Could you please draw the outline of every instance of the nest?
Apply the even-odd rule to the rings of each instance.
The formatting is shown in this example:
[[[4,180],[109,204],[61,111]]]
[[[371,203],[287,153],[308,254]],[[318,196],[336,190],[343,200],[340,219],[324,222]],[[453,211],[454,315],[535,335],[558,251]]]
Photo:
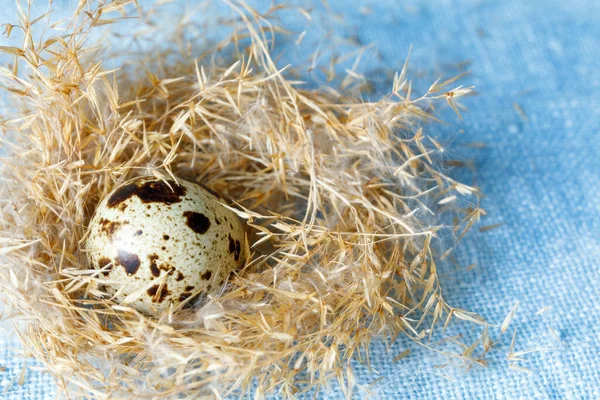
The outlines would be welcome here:
[[[20,333],[25,346],[57,379],[60,390],[69,395],[99,398],[222,397],[253,392],[258,398],[270,392],[289,398],[323,386],[334,377],[348,398],[354,389],[351,359],[368,363],[368,348],[374,337],[392,341],[402,336],[428,347],[432,332],[455,318],[486,325],[476,314],[450,307],[444,300],[435,264],[453,248],[438,238],[459,239],[482,214],[477,189],[451,179],[440,169],[444,147],[425,132],[438,102],[446,102],[458,111],[457,99],[471,90],[460,86],[449,90],[455,79],[433,84],[423,95],[413,95],[406,68],[395,74],[390,94],[372,102],[352,100],[356,97],[334,86],[306,89],[273,61],[271,51],[278,28],[273,22],[276,8],[261,14],[241,3],[228,3],[236,16],[230,19],[231,33],[209,52],[193,57],[172,51],[130,57],[119,70],[107,70],[101,62],[110,50],[91,41],[91,32],[113,21],[115,11],[125,17],[146,12],[124,2],[81,2],[75,14],[62,22],[60,35],[35,36],[33,27],[48,21],[45,17],[33,22],[24,8],[18,25],[8,27],[24,31],[23,46],[1,48],[15,57],[14,65],[0,69],[2,87],[12,95],[12,112],[0,120],[6,152],[1,191],[2,257],[0,288],[9,314],[28,321]],[[89,266],[83,250],[87,225],[98,202],[118,184],[139,174],[200,182],[224,196],[253,233],[246,244],[248,260],[220,292],[187,309],[170,309],[158,318],[149,317],[124,304],[117,304],[101,290],[97,271]],[[464,351],[459,356],[481,364],[483,354]],[[143,65],[153,69],[140,74],[130,65]]]

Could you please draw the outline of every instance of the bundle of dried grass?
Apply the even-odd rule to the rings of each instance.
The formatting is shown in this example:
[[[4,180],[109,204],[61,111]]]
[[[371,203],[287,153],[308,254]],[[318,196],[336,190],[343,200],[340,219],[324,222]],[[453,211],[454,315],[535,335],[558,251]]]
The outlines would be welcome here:
[[[349,398],[355,385],[349,361],[356,358],[368,362],[368,347],[374,336],[393,340],[400,334],[426,346],[435,326],[448,324],[453,317],[486,325],[481,318],[448,305],[443,299],[435,263],[442,255],[433,243],[444,228],[460,238],[484,212],[478,207],[478,191],[443,174],[437,166],[444,147],[423,132],[423,122],[432,119],[430,104],[445,100],[456,109],[456,99],[470,91],[464,88],[446,89],[455,79],[433,85],[422,97],[413,98],[405,67],[395,78],[390,95],[376,102],[353,102],[334,89],[304,90],[273,63],[269,50],[275,29],[267,17],[239,3],[230,4],[242,26],[212,51],[235,58],[230,66],[217,61],[218,56],[198,60],[178,58],[163,77],[149,72],[144,76],[102,69],[103,50],[87,42],[95,26],[107,24],[115,10],[127,15],[127,1],[95,2],[82,1],[72,18],[61,23],[66,32],[39,41],[31,34],[34,22],[23,9],[19,26],[25,39],[21,48],[1,48],[16,57],[13,66],[0,69],[3,88],[12,94],[17,112],[0,121],[9,155],[3,162],[2,199],[2,260],[0,286],[9,311],[29,322],[21,337],[29,351],[46,365],[65,393],[100,398],[135,398],[242,394],[252,389],[257,397],[272,391],[289,398],[336,378]],[[98,201],[119,183],[136,175],[150,175],[201,182],[235,202],[230,205],[255,233],[247,245],[248,260],[218,296],[207,297],[193,309],[170,310],[157,319],[140,314],[126,304],[115,304],[103,291],[82,250],[88,222]],[[459,356],[481,363],[482,354],[474,355],[474,349]],[[491,343],[485,337],[483,354]],[[448,215],[455,225],[444,225]]]

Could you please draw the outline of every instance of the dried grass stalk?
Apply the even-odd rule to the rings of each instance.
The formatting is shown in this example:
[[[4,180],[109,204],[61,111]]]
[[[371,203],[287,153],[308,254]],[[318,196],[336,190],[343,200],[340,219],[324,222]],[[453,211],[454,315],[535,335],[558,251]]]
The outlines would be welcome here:
[[[337,377],[350,398],[353,384],[350,359],[368,360],[368,346],[375,336],[393,340],[400,334],[426,346],[435,327],[446,326],[453,317],[486,325],[482,319],[471,313],[453,308],[444,302],[435,263],[442,256],[434,244],[439,233],[445,230],[460,238],[482,214],[477,189],[451,179],[436,168],[444,148],[422,130],[425,121],[434,119],[429,111],[434,103],[445,100],[456,109],[456,100],[471,89],[446,87],[455,80],[435,84],[421,97],[413,97],[405,68],[395,76],[392,93],[376,102],[353,102],[335,89],[303,90],[272,62],[269,49],[277,28],[269,22],[273,9],[263,16],[241,3],[229,3],[237,15],[232,35],[212,51],[224,57],[204,57],[199,63],[180,58],[168,66],[169,74],[129,74],[127,69],[108,71],[102,65],[103,49],[89,44],[88,36],[97,25],[107,25],[115,11],[128,15],[128,1],[96,2],[82,0],[73,18],[61,23],[67,32],[40,40],[31,34],[33,23],[25,7],[18,15],[25,39],[21,48],[1,48],[15,57],[14,65],[0,68],[2,87],[12,94],[16,112],[0,120],[8,156],[3,161],[0,289],[10,312],[31,322],[21,335],[29,351],[46,365],[66,394],[103,398],[138,398],[242,394],[252,389],[257,397],[273,391],[290,398]],[[172,310],[155,320],[102,296],[96,277],[99,272],[89,267],[82,249],[87,223],[97,203],[115,185],[131,177],[144,174],[177,177],[203,183],[235,202],[229,204],[255,233],[248,241],[251,257],[218,297],[210,297],[192,310]],[[483,363],[472,349],[456,356]],[[215,60],[229,57],[237,60],[229,65]],[[148,61],[160,63],[155,53]]]

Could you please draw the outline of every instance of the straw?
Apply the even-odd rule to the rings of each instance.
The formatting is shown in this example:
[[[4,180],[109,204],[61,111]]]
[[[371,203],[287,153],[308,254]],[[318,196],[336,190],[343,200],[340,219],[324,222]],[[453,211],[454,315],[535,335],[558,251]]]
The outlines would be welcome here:
[[[34,36],[33,27],[47,22],[49,18],[34,19],[23,6],[11,31],[23,30],[23,46],[0,48],[14,57],[14,65],[0,68],[0,80],[17,111],[0,119],[4,147],[10,154],[3,160],[0,287],[8,312],[29,322],[20,335],[29,352],[44,363],[64,394],[91,398],[222,397],[252,393],[259,398],[270,392],[293,399],[311,388],[326,386],[332,378],[341,383],[347,398],[355,391],[350,360],[368,361],[369,344],[378,337],[391,342],[401,335],[434,350],[430,336],[456,319],[487,326],[483,318],[445,303],[435,264],[454,247],[442,247],[440,237],[459,239],[485,213],[479,206],[479,191],[444,174],[441,161],[445,148],[426,132],[435,121],[435,103],[447,103],[458,112],[460,98],[472,90],[455,84],[455,79],[434,83],[424,94],[414,94],[408,76],[408,63],[393,79],[390,93],[376,101],[357,101],[341,88],[304,89],[294,80],[292,69],[279,68],[270,54],[276,34],[284,30],[275,25],[277,6],[261,14],[241,2],[227,2],[234,15],[230,20],[231,35],[197,60],[180,54],[165,64],[168,55],[177,55],[177,37],[160,39],[175,44],[131,61],[137,65],[162,66],[140,74],[127,67],[108,71],[101,62],[111,49],[90,39],[91,33],[122,18],[150,13],[131,1],[98,2],[82,0],[74,14],[60,24],[60,33]],[[139,174],[200,182],[224,196],[249,229],[247,261],[217,296],[209,296],[192,309],[172,308],[156,319],[112,301],[102,290],[102,274],[88,265],[84,249],[86,228],[97,203],[116,185]],[[481,365],[484,353],[472,349],[453,356]]]

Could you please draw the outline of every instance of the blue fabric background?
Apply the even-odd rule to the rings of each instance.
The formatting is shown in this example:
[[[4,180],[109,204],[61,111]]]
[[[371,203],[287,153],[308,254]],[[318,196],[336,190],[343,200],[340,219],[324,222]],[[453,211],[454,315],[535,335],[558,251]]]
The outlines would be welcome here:
[[[462,122],[447,113],[451,126],[439,128],[439,136],[452,138],[451,156],[475,161],[477,184],[487,196],[482,205],[490,213],[482,225],[504,223],[500,228],[483,233],[475,231],[461,244],[458,255],[462,265],[477,264],[472,271],[461,270],[444,278],[446,298],[453,305],[470,309],[499,324],[517,299],[522,303],[508,333],[490,358],[490,367],[465,370],[456,366],[445,370],[434,367],[448,361],[401,340],[388,350],[380,341],[373,344],[372,371],[358,364],[356,398],[366,397],[367,387],[374,399],[600,399],[600,238],[600,1],[519,0],[363,1],[329,0],[330,11],[319,5],[312,23],[314,30],[322,23],[334,24],[331,12],[345,17],[334,21],[339,35],[355,35],[363,44],[375,43],[381,57],[372,57],[370,63],[400,69],[412,43],[411,69],[418,83],[430,83],[432,77],[451,75],[462,68],[456,66],[468,61],[471,74],[461,82],[475,86],[479,94],[465,102],[469,109]],[[55,390],[50,380],[35,369],[28,369],[24,385],[13,384],[23,362],[14,360],[14,341],[0,341],[0,366],[7,368],[0,375],[0,398],[53,398]],[[532,371],[528,374],[508,368],[506,356],[514,327],[517,331],[516,351],[540,348],[552,350],[528,354],[520,365]],[[13,19],[13,0],[0,0],[2,24],[7,16]],[[407,347],[412,350],[410,356],[395,363],[392,359]],[[336,399],[344,397],[334,389],[318,397]],[[486,148],[476,150],[466,145],[472,142],[485,142]],[[535,313],[545,306],[550,309],[541,315]],[[288,21],[292,27],[300,22]]]

